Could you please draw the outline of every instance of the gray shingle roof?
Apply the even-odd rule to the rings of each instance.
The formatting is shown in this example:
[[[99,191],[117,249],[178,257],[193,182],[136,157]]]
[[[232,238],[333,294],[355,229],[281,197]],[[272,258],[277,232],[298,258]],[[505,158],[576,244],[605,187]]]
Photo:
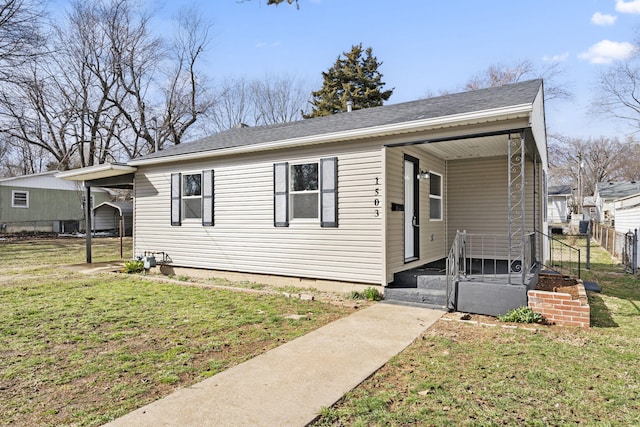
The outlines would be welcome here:
[[[527,104],[533,103],[542,83],[542,79],[529,81],[496,87],[447,95],[426,99],[353,111],[351,112],[293,122],[264,126],[238,128],[219,133],[191,142],[170,147],[158,152],[144,156],[138,159],[150,159],[181,155],[265,143],[337,132],[362,129],[379,126],[397,124],[425,119],[435,118],[505,107]]]
[[[602,199],[615,199],[629,196],[640,193],[640,183],[635,181],[624,181],[620,182],[600,182],[596,184],[597,191]]]
[[[571,186],[567,185],[558,185],[554,186],[549,186],[548,188],[548,192],[547,192],[549,196],[558,195],[571,195]]]

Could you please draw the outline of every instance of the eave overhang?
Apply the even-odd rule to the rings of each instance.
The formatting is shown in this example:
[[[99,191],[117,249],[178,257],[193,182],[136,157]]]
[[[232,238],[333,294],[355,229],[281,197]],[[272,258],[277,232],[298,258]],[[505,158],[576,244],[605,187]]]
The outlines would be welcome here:
[[[107,163],[98,165],[61,172],[55,175],[58,178],[73,181],[92,181],[105,178],[109,178],[134,173],[137,169],[136,167],[118,163]]]
[[[429,118],[344,131],[327,133],[296,138],[240,146],[222,149],[215,149],[193,153],[174,155],[156,158],[133,160],[129,161],[127,165],[136,166],[151,165],[208,158],[229,155],[288,148],[307,145],[327,143],[368,138],[382,137],[429,131],[439,129],[484,123],[520,119],[530,119],[533,108],[532,104],[528,103],[519,105],[433,118]]]

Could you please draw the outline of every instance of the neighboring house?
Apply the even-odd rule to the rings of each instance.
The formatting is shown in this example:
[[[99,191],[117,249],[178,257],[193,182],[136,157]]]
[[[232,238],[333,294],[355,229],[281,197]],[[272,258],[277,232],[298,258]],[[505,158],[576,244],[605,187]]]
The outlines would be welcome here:
[[[571,191],[571,187],[567,185],[561,185],[557,186],[549,186],[548,189],[547,218],[550,225],[561,224],[567,224],[568,222],[570,211],[570,203],[572,194]]]
[[[387,286],[398,282],[401,273],[447,257],[455,247],[449,278],[445,283],[449,307],[488,312],[526,304],[526,289],[536,282],[528,278],[532,261],[542,258],[544,251],[536,233],[546,229],[544,214],[547,153],[542,80],[532,81],[275,125],[233,129],[190,143],[181,144],[131,161],[126,165],[106,165],[61,173],[65,179],[82,180],[90,187],[111,180],[124,184],[126,176],[134,182],[134,254],[164,251],[173,266],[257,274],[298,278],[335,283]],[[468,257],[488,255],[509,265],[508,272],[495,283],[463,281],[464,265],[459,262],[465,252]],[[471,245],[473,236],[488,236],[486,243]],[[478,291],[483,295],[481,308],[473,305]]]
[[[637,193],[630,196],[620,198],[615,200],[613,203],[615,215],[615,230],[619,233],[635,232],[636,230],[640,230],[640,190]]]
[[[40,231],[45,232],[73,232],[84,228],[84,213],[83,208],[84,196],[82,184],[56,178],[57,171],[37,174],[6,178],[0,178],[0,232]],[[105,189],[95,188],[92,192],[92,201],[94,206],[98,204],[111,199],[111,193]]]
[[[615,232],[625,236],[621,245],[624,249],[622,250],[623,256],[623,262],[627,267],[629,272],[637,273],[640,262],[640,243],[638,240],[638,234],[640,231],[640,190],[638,193],[618,199],[613,202],[615,215]]]
[[[600,223],[613,224],[615,219],[614,201],[618,199],[640,193],[640,183],[633,181],[624,181],[620,182],[597,182],[594,194],[595,204],[595,216],[593,219]]]
[[[133,202],[122,202],[104,202],[97,206],[93,210],[93,215],[92,230],[99,232],[110,232],[117,235],[131,236],[133,227]]]

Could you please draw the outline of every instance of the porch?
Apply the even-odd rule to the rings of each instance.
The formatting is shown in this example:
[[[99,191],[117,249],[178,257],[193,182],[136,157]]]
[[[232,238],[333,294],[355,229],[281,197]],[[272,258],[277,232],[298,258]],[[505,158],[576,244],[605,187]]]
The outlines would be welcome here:
[[[394,274],[394,279],[385,290],[385,298],[386,302],[426,306],[432,308],[498,316],[512,309],[527,305],[527,291],[535,288],[542,265],[537,261],[539,254],[536,233],[531,233],[526,236],[525,249],[523,256],[517,259],[501,256],[508,252],[505,245],[509,239],[505,236],[467,234],[465,231],[457,233],[448,257],[400,272]]]

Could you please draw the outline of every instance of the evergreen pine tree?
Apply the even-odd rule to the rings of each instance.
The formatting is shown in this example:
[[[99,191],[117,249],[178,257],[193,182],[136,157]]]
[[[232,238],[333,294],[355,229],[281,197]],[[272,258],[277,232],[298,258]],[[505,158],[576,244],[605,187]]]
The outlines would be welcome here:
[[[322,73],[323,79],[323,87],[317,91],[312,92],[312,112],[304,117],[308,118],[324,116],[342,112],[347,110],[347,102],[351,100],[353,110],[380,106],[392,96],[393,89],[381,91],[385,84],[382,80],[383,75],[378,71],[378,67],[382,65],[372,53],[372,48],[370,47],[363,51],[362,43],[352,46],[351,52],[345,52],[338,58],[333,66],[327,71]]]

